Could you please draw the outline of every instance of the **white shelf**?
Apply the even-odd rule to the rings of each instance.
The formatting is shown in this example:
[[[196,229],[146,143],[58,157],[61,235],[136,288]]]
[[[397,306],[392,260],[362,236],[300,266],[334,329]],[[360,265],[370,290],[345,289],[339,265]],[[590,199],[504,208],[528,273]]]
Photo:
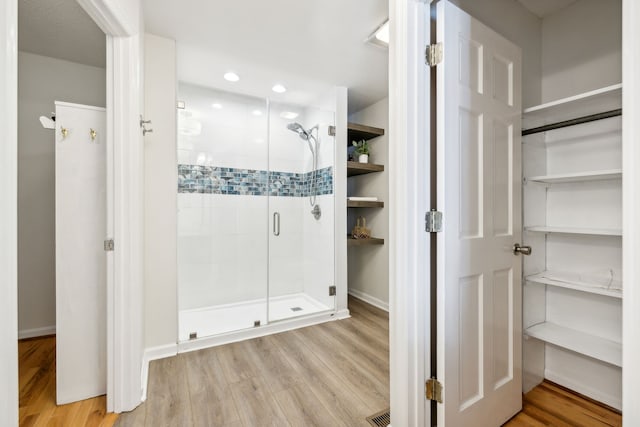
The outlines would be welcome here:
[[[525,231],[532,232],[548,233],[569,234],[587,235],[604,236],[622,236],[622,230],[618,229],[608,229],[586,228],[563,227],[553,226],[531,226],[529,227],[525,227]]]
[[[621,299],[622,297],[622,290],[613,290],[600,287],[595,287],[587,286],[581,282],[566,280],[555,280],[549,277],[554,275],[550,272],[545,271],[541,273],[525,277],[525,280],[530,282],[568,289],[588,293]]]
[[[553,101],[528,108],[523,111],[523,129],[529,129],[548,124],[621,108],[622,104],[622,84],[614,85],[583,93],[573,96]]]
[[[535,176],[527,178],[528,181],[551,184],[556,183],[568,183],[594,181],[622,179],[622,169],[613,169],[611,170],[591,171],[587,172],[564,174],[558,174],[539,176]]]
[[[540,340],[587,356],[610,364],[618,367],[622,367],[622,344],[613,341],[561,326],[548,322],[544,322],[526,329],[526,335]]]

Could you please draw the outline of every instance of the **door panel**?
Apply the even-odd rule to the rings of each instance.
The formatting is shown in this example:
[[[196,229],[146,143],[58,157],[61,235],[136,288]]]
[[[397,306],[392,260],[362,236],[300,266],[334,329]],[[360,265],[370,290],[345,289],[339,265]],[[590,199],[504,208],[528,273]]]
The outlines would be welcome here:
[[[102,245],[106,235],[106,139],[105,112],[103,108],[56,102],[55,175],[56,207],[56,396],[58,405],[105,394],[107,377],[106,366],[106,332],[107,328],[106,309],[106,256]]]
[[[444,49],[443,61],[437,67],[437,178],[438,207],[444,214],[444,231],[438,235],[437,258],[438,284],[438,377],[444,386],[443,405],[439,406],[438,425],[457,426],[499,426],[521,409],[521,258],[512,253],[513,244],[521,242],[521,223],[520,80],[521,64],[520,49],[448,2],[443,1],[437,4],[437,36]]]

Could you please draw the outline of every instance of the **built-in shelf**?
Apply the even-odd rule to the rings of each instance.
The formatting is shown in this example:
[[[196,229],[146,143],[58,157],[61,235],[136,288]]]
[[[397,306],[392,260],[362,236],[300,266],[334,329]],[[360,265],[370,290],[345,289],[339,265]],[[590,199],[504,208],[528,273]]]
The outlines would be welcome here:
[[[568,280],[561,280],[553,279],[554,273],[546,271],[541,273],[525,277],[525,280],[529,282],[541,284],[573,290],[588,293],[622,299],[622,291],[620,290],[609,289],[598,287],[592,287],[580,282]]]
[[[613,180],[622,178],[622,169],[614,169],[612,170],[604,170],[575,173],[563,174],[556,174],[540,176],[535,176],[527,178],[527,181],[551,184],[558,183],[568,183],[592,181]]]
[[[529,129],[551,123],[553,123],[621,108],[622,102],[622,84],[614,85],[583,93],[573,96],[553,101],[528,108],[523,111],[523,129]]]
[[[380,238],[370,237],[372,238],[362,239],[355,239],[350,236],[352,235],[347,235],[347,242],[348,246],[354,246],[377,245],[383,245],[384,243],[384,239]]]
[[[361,201],[347,200],[347,207],[350,208],[383,208],[384,206],[384,202],[382,201]]]
[[[348,128],[348,144],[351,145],[352,141],[368,140],[384,135],[385,132],[384,129],[359,124],[355,123],[348,123],[347,130]]]
[[[347,164],[347,177],[353,176],[371,173],[380,172],[384,171],[384,166],[375,164],[367,163],[363,163],[348,161]]]
[[[622,346],[620,343],[548,322],[544,322],[526,329],[527,335],[553,345],[573,351],[604,362],[620,367],[622,366]]]
[[[622,229],[609,229],[587,228],[562,227],[556,226],[531,226],[529,227],[525,227],[525,231],[532,232],[547,233],[570,234],[587,235],[610,236],[622,236]]]

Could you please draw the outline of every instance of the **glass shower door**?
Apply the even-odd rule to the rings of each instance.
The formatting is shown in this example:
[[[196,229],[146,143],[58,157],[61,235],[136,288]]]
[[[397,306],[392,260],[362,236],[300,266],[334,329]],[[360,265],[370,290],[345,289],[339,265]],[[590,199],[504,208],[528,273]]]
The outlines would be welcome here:
[[[329,127],[334,125],[334,113],[312,108],[288,105],[271,102],[269,118],[269,213],[270,226],[268,244],[269,250],[268,320],[272,322],[334,310],[336,297],[330,288],[335,285],[334,203],[333,180],[335,152],[334,137],[329,134]]]
[[[178,258],[179,341],[185,341],[250,328],[267,323],[267,308],[268,246],[266,232],[268,225],[268,164],[267,105],[266,100],[228,93],[180,82],[178,112]]]

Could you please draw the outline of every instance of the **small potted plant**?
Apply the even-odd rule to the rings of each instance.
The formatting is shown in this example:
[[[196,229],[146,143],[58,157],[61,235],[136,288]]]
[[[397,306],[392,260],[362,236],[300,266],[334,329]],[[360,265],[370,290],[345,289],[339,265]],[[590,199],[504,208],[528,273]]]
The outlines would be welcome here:
[[[352,141],[352,144],[355,148],[354,154],[358,156],[358,161],[361,163],[368,163],[369,149],[369,143],[363,139],[359,141]]]

